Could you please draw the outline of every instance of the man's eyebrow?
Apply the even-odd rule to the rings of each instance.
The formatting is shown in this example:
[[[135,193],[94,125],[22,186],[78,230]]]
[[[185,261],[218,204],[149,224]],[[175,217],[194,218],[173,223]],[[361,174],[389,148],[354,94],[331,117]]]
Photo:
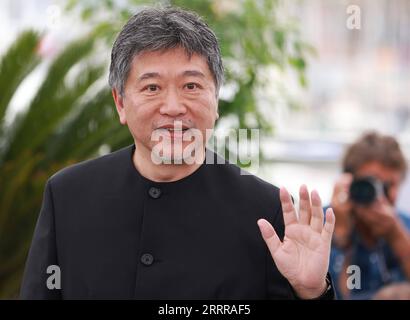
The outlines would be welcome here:
[[[205,76],[202,72],[195,70],[187,70],[183,72],[182,71],[181,76],[192,76],[196,77],[205,78]],[[159,78],[160,76],[160,74],[156,72],[147,72],[149,73],[145,73],[138,77],[138,80],[141,81],[152,78]]]
[[[205,76],[202,72],[195,70],[187,70],[182,73],[182,76],[193,76],[203,78],[205,78]]]
[[[151,78],[156,78],[160,77],[159,73],[155,72],[148,72],[143,74],[139,77],[138,78],[139,81],[145,80]]]

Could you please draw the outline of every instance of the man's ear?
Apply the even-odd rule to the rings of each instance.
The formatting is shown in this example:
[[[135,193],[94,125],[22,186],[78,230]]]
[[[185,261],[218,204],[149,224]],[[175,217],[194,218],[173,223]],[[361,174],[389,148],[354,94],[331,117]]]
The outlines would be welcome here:
[[[220,119],[219,118],[219,111],[218,113],[219,109],[219,98],[217,95],[216,106],[216,120]]]
[[[126,116],[124,105],[124,97],[116,90],[118,89],[113,88],[112,91],[113,98],[115,103],[117,112],[119,116],[120,122],[123,125],[127,125]]]

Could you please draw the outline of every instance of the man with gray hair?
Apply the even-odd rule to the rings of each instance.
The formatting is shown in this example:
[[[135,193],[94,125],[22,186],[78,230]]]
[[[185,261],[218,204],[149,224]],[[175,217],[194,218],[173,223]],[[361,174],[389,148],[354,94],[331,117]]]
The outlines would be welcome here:
[[[130,19],[119,34],[113,46],[109,80],[121,124],[127,125],[134,140],[133,145],[99,158],[80,163],[62,170],[49,179],[45,188],[44,199],[27,262],[20,297],[28,299],[308,299],[331,299],[334,295],[328,272],[330,246],[335,220],[332,209],[327,210],[325,224],[320,197],[316,191],[309,193],[306,186],[300,187],[300,205],[298,214],[286,189],[280,189],[252,175],[243,175],[237,166],[224,161],[205,147],[208,139],[207,131],[212,130],[218,115],[218,93],[223,80],[223,69],[220,51],[215,34],[196,14],[176,8],[143,9]],[[55,286],[56,276],[51,270],[58,270],[59,286]]]

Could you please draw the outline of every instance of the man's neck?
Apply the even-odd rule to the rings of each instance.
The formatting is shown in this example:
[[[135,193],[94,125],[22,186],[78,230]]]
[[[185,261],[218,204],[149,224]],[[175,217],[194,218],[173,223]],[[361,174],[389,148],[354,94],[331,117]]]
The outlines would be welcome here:
[[[135,167],[142,176],[152,181],[159,182],[168,182],[177,181],[182,179],[190,175],[198,169],[202,165],[205,158],[205,149],[198,157],[201,161],[196,161],[192,164],[188,164],[183,161],[182,160],[182,164],[156,164],[152,161],[151,157],[151,153],[143,147],[139,147],[135,144],[135,150],[133,156],[133,163]]]

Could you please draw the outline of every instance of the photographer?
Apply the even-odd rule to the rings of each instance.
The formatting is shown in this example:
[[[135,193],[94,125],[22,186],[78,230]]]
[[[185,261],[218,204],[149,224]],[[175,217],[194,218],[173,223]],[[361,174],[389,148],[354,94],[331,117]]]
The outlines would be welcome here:
[[[336,286],[338,297],[344,299],[370,299],[380,289],[392,283],[410,279],[410,217],[395,208],[399,188],[404,179],[407,168],[406,161],[397,141],[392,137],[372,132],[364,135],[348,149],[343,160],[343,173],[335,184],[332,197],[331,204],[336,216],[336,222],[332,245],[330,264],[330,270]]]

